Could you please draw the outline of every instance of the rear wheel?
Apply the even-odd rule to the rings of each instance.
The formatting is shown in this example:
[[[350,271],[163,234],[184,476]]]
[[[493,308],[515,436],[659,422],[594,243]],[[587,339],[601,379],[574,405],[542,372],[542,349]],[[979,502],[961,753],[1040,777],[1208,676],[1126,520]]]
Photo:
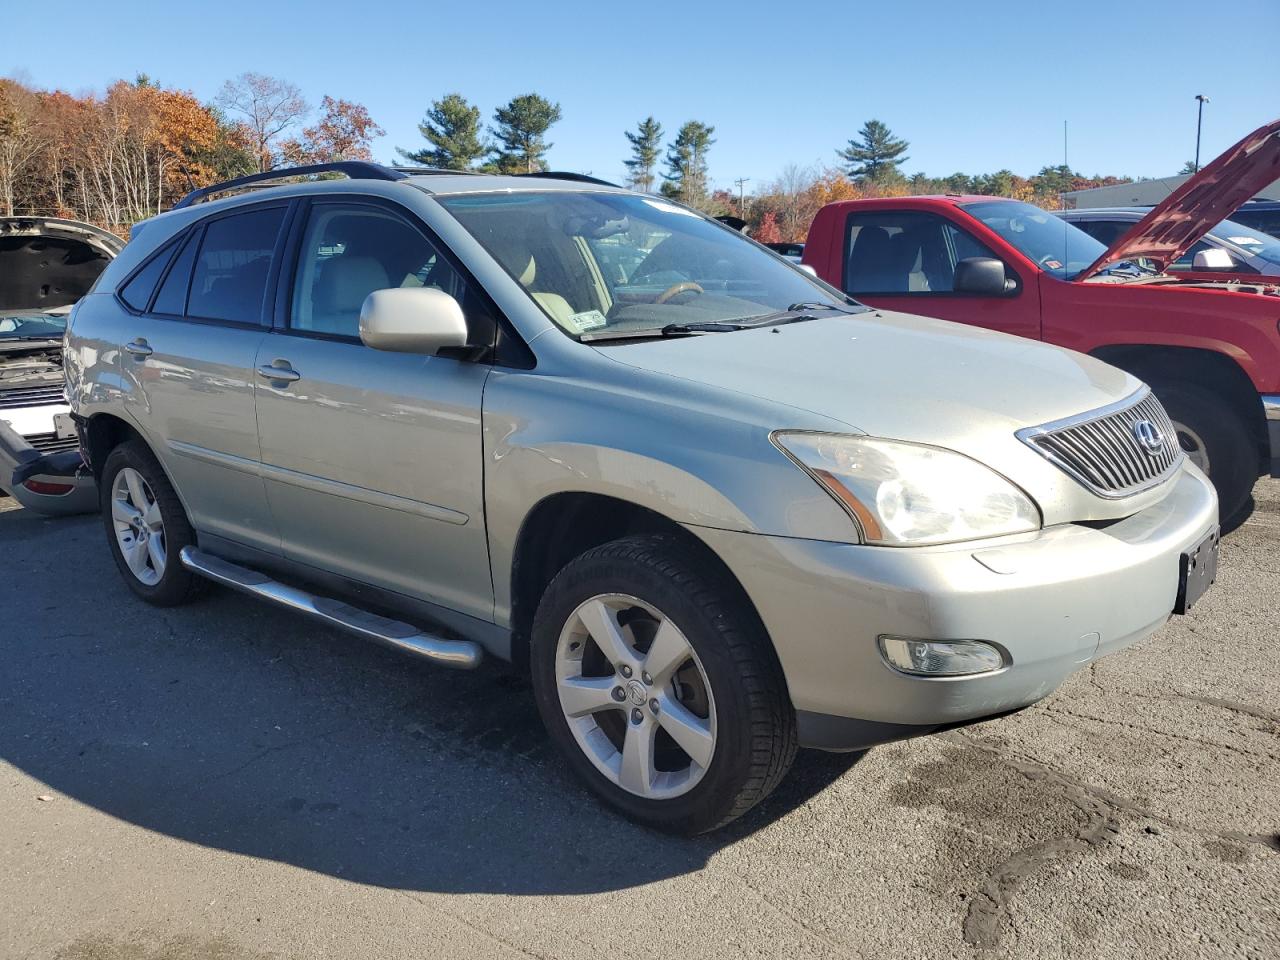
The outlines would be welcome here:
[[[1218,492],[1221,518],[1229,518],[1242,508],[1251,492],[1259,471],[1259,459],[1256,445],[1244,423],[1234,409],[1216,394],[1200,386],[1182,381],[1154,382],[1152,388],[1175,426],[1179,445],[1189,459],[1209,476]]]
[[[796,750],[795,721],[777,660],[753,615],[740,608],[740,593],[722,581],[673,539],[651,536],[624,539],[593,549],[570,563],[553,581],[539,604],[532,637],[531,664],[538,707],[551,736],[577,774],[606,801],[637,821],[662,829],[689,834],[707,831],[735,819],[768,794],[789,768]]]
[[[138,441],[129,441],[115,448],[107,457],[102,470],[100,497],[103,520],[113,558],[130,589],[147,602],[160,606],[178,605],[192,599],[206,582],[189,571],[179,562],[181,548],[195,543],[195,536],[181,503],[159,464],[149,450]]]

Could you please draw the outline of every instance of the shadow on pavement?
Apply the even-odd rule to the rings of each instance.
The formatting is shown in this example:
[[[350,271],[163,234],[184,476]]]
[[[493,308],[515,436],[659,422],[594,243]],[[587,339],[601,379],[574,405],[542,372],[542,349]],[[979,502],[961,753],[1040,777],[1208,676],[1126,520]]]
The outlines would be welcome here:
[[[472,673],[445,672],[223,591],[189,607],[157,611],[132,598],[112,565],[96,517],[46,521],[15,509],[0,513],[0,657],[0,757],[64,795],[117,818],[182,840],[379,886],[442,892],[565,894],[621,889],[699,870],[714,852],[784,816],[844,773],[861,756],[802,753],[792,774],[772,797],[732,828],[706,839],[684,840],[651,833],[604,810],[564,770],[544,736],[527,682],[492,664]]]

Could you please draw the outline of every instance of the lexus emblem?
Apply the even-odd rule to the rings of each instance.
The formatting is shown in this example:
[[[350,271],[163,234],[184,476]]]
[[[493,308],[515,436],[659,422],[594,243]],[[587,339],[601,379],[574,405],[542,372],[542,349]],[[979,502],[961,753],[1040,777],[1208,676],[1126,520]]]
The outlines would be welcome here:
[[[1133,434],[1139,445],[1148,455],[1155,456],[1163,450],[1164,444],[1164,437],[1161,430],[1150,420],[1143,419],[1133,423],[1131,429]]]

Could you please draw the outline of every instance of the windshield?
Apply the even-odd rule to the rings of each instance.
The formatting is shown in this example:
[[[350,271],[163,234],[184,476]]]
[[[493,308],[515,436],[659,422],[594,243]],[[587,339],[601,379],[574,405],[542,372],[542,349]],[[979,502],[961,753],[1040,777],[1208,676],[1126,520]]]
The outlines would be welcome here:
[[[1218,224],[1212,232],[1213,236],[1220,240],[1238,247],[1248,254],[1265,260],[1280,267],[1280,239],[1234,221],[1226,220]]]
[[[575,337],[640,336],[709,324],[729,324],[785,312],[797,304],[809,309],[849,310],[853,302],[737,234],[680,206],[658,198],[623,194],[555,191],[471,194],[439,198],[443,206],[462,224],[562,330]]]
[[[23,340],[40,339],[61,340],[64,334],[66,323],[65,315],[26,312],[24,313],[0,313],[0,340]]]
[[[1014,201],[993,201],[964,204],[963,209],[998,234],[1041,268],[1059,279],[1071,280],[1098,259],[1107,248],[1082,230],[1052,214],[1030,204]]]

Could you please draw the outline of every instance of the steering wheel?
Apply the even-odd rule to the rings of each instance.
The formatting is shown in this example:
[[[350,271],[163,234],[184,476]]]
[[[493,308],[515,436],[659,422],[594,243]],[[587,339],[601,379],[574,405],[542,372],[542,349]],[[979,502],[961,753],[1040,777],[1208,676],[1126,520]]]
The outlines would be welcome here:
[[[656,304],[664,304],[675,297],[685,292],[693,292],[699,294],[705,293],[703,288],[695,282],[689,281],[683,281],[672,285],[657,297],[653,302]]]

